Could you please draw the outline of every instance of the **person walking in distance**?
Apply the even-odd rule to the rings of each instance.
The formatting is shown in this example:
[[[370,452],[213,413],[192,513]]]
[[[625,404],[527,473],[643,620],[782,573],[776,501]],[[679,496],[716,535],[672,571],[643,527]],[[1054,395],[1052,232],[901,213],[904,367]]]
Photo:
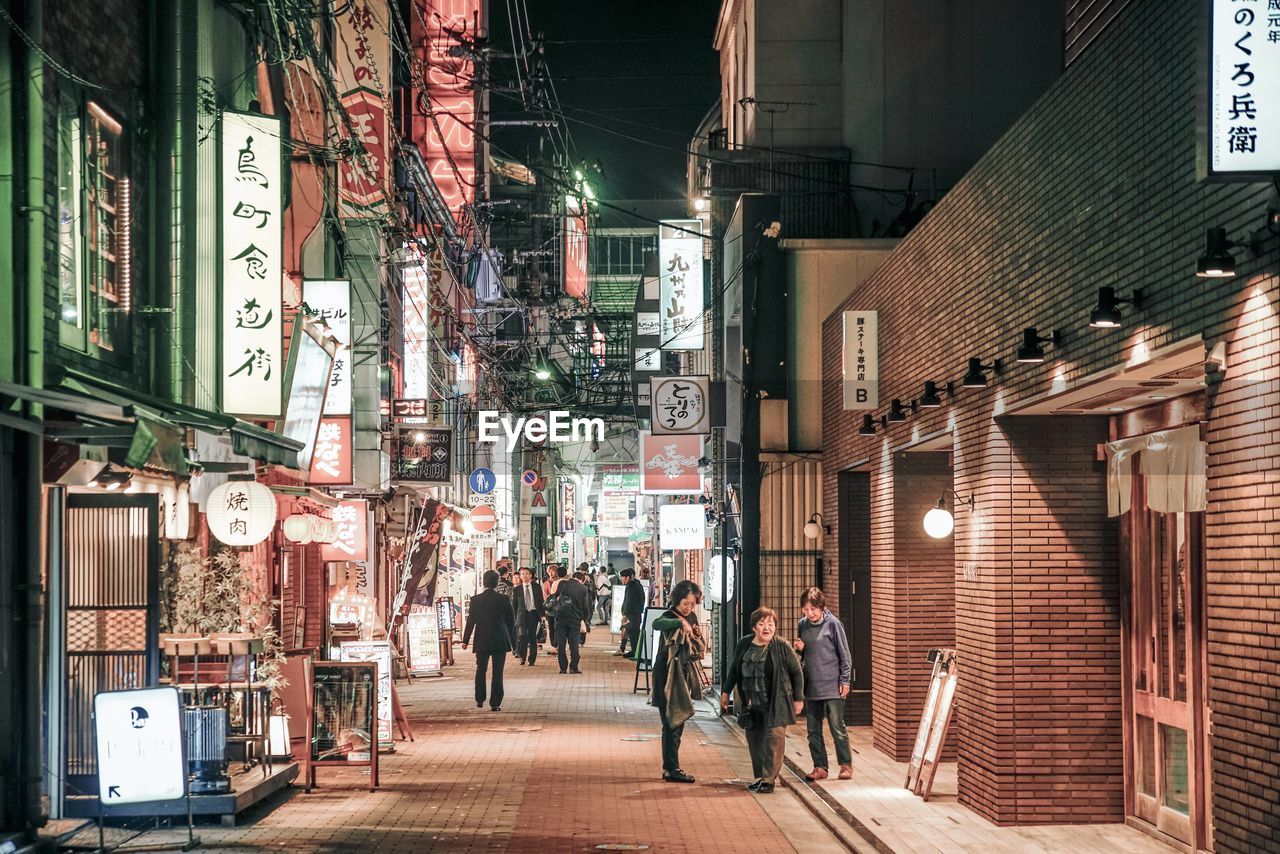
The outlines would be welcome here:
[[[511,594],[511,602],[515,626],[516,647],[515,652],[522,665],[532,666],[536,663],[538,652],[538,635],[544,610],[544,602],[541,586],[534,582],[531,567],[521,567],[517,577],[517,583]]]
[[[630,649],[630,658],[635,656],[637,648],[637,642],[645,608],[645,592],[643,584],[635,578],[635,571],[630,568],[624,568],[620,573],[620,580],[624,586],[624,594],[621,607],[623,623],[621,640],[617,655],[627,655]]]
[[[554,605],[552,598],[556,591],[561,579],[558,572],[559,566],[553,563],[547,565],[545,578],[543,582],[544,606],[544,614],[548,625],[550,646],[547,653],[555,652],[555,640],[556,617]]]
[[[722,685],[720,704],[722,712],[727,710],[731,692],[736,691],[735,707],[738,711],[738,721],[745,731],[756,781],[747,788],[761,794],[771,793],[783,760],[786,730],[804,710],[804,677],[802,667],[793,648],[776,636],[777,614],[769,607],[761,607],[752,612],[749,624],[753,632],[740,640]]]
[[[653,628],[661,633],[662,641],[653,665],[651,703],[658,709],[662,726],[663,781],[678,783],[693,783],[696,779],[682,770],[679,759],[679,751],[684,725],[693,713],[693,702],[701,698],[701,683],[695,669],[705,653],[700,634],[695,609],[701,591],[695,583],[684,579],[673,587],[669,608],[653,622]]]
[[[612,580],[605,566],[599,566],[594,579],[594,588],[596,596],[596,618],[599,624],[607,625],[610,620],[610,609],[612,598]]]
[[[851,688],[851,657],[845,630],[841,622],[826,609],[824,593],[818,587],[810,587],[801,594],[800,601],[803,617],[799,622],[794,647],[801,657],[805,679],[805,714],[809,747],[814,768],[805,778],[811,782],[828,778],[828,759],[823,733],[823,720],[827,722],[834,740],[839,768],[839,779],[846,780],[852,778],[852,759],[844,717],[844,701]]]
[[[475,696],[477,709],[483,707],[486,696],[486,671],[492,663],[492,682],[489,698],[491,711],[498,712],[504,696],[503,673],[507,653],[511,650],[514,631],[513,618],[509,599],[496,592],[500,575],[494,570],[487,570],[482,579],[484,591],[472,597],[462,640],[462,650],[466,650],[474,632],[477,667],[475,679]]]
[[[567,568],[562,565],[557,567],[559,581],[552,598],[546,602],[547,611],[555,611],[554,641],[561,673],[580,674],[580,631],[584,620],[588,619],[591,611],[590,599],[587,589],[575,579],[567,578]]]

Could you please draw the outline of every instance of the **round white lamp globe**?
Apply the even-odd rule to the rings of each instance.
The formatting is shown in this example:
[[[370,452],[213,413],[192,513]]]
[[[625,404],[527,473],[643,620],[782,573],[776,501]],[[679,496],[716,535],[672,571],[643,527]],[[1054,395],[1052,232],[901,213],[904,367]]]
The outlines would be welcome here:
[[[936,539],[941,539],[950,535],[954,528],[954,519],[952,513],[942,506],[931,508],[925,515],[923,521],[924,529],[929,536]]]

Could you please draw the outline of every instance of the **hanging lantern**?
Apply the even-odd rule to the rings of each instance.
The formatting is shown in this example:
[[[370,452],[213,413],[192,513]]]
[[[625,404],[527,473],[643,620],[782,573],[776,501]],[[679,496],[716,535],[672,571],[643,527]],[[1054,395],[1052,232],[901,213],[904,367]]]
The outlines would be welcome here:
[[[312,542],[312,517],[308,514],[299,514],[295,513],[287,517],[282,524],[282,530],[286,538],[292,543],[305,544]]]
[[[229,481],[211,490],[206,500],[207,522],[213,536],[222,543],[232,546],[252,546],[262,542],[271,532],[276,520],[277,506],[273,493],[268,487],[255,481]]]
[[[720,604],[724,601],[729,601],[733,599],[735,591],[735,565],[732,558],[719,554],[714,554],[708,559],[704,572],[704,591],[714,604]],[[722,590],[722,585],[727,589]]]

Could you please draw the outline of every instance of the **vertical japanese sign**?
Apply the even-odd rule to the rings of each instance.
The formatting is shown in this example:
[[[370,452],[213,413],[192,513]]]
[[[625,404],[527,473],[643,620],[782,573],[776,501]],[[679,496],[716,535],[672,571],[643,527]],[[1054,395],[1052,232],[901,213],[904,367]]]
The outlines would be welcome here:
[[[281,415],[283,379],[281,313],[282,265],[281,184],[281,126],[279,118],[224,111],[221,121],[220,188],[219,192],[221,293],[219,325],[221,337],[221,405],[224,412],[272,419]]]
[[[700,494],[703,489],[703,477],[699,469],[699,462],[703,455],[704,439],[699,435],[683,435],[655,436],[643,431],[640,435],[641,455],[641,492],[647,494]]]
[[[331,517],[335,523],[337,532],[333,543],[320,545],[320,556],[323,561],[360,561],[367,560],[367,542],[368,538],[366,501],[362,499],[348,499],[339,502],[330,512]]]
[[[429,294],[430,273],[428,259],[413,246],[405,244],[404,249],[407,262],[402,271],[404,312],[403,321],[404,383],[404,397],[425,399],[430,396],[430,317]]]
[[[576,528],[576,491],[574,482],[562,478],[560,482],[560,534],[572,533]]]
[[[476,95],[472,85],[474,70],[470,47],[477,37],[480,26],[481,0],[412,0],[410,15],[411,40],[421,59],[421,79],[414,75],[414,85],[425,85],[424,99],[414,109],[412,133],[422,152],[431,177],[456,220],[461,222],[465,216],[464,207],[474,199],[476,175],[474,126],[476,110]]]
[[[321,418],[317,433],[308,480],[310,484],[333,485],[351,485],[353,476],[352,464],[353,456],[351,422],[349,417]]]
[[[1272,0],[1212,0],[1210,92],[1210,169],[1215,174],[1256,175],[1280,171],[1280,4]]]
[[[665,220],[660,223],[658,248],[661,333],[661,345],[663,350],[701,350],[704,346],[704,320],[705,300],[703,278],[702,221],[696,220]]]
[[[585,203],[574,197],[567,195],[563,231],[564,236],[563,259],[564,291],[567,296],[579,299],[587,298],[589,291],[588,268],[588,232],[587,209]]]
[[[340,159],[338,165],[338,190],[339,216],[346,218],[369,217],[386,211],[390,171],[389,95],[392,83],[390,57],[390,20],[387,0],[353,0],[345,4],[339,0],[333,4],[344,9],[336,18],[334,61],[341,103],[350,122],[349,128],[341,122],[337,132],[344,138],[356,137],[351,154]]]
[[[352,395],[350,353],[351,335],[351,293],[350,282],[346,280],[326,281],[304,280],[302,294],[304,303],[312,310],[312,316],[327,324],[331,334],[342,347],[335,353],[329,386],[323,410],[324,416],[351,415]]]
[[[845,311],[842,315],[842,393],[844,410],[874,410],[879,404],[878,391],[878,328],[877,311]]]

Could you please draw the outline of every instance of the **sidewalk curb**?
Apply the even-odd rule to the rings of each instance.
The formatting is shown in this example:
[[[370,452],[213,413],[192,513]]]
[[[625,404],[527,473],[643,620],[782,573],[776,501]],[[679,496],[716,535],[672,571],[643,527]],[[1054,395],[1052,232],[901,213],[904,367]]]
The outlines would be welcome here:
[[[884,843],[828,794],[808,784],[803,778],[803,771],[790,760],[784,757],[784,766],[793,776],[779,775],[779,781],[791,791],[806,809],[826,827],[844,846],[849,851],[862,854],[872,850],[887,854],[894,854],[893,850]],[[718,720],[745,746],[746,742],[744,731],[734,722],[717,713]]]

